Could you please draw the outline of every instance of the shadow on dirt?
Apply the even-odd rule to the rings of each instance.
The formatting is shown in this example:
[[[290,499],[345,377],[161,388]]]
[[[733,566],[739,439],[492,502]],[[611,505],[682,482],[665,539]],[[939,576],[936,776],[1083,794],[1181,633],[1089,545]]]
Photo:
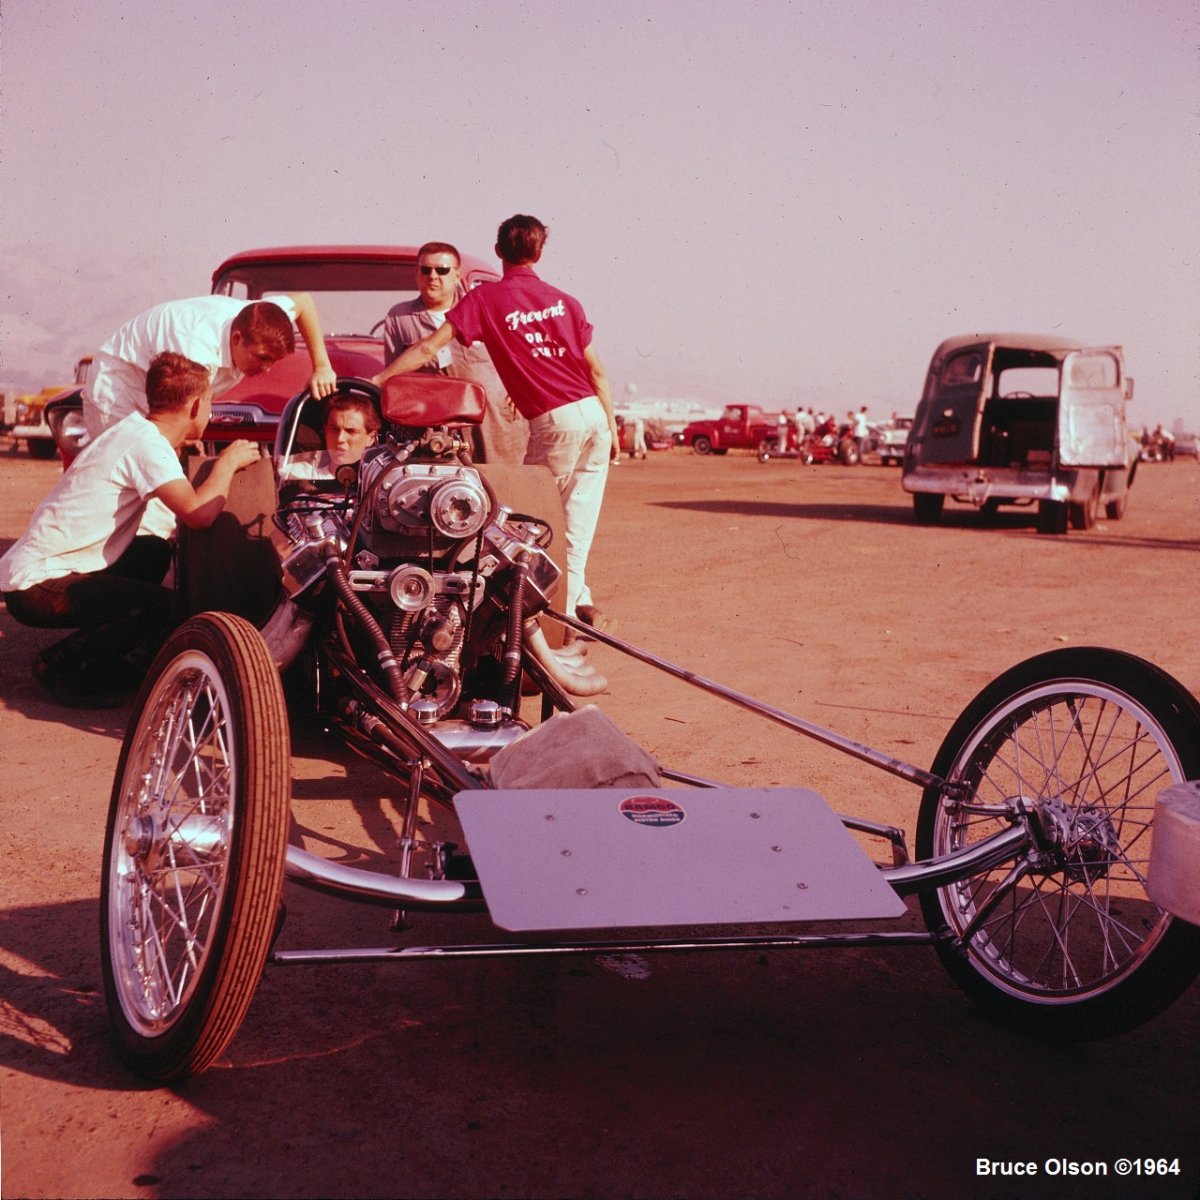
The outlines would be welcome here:
[[[267,968],[240,1034],[216,1067],[171,1089],[194,1113],[182,1134],[176,1123],[148,1132],[135,1194],[154,1196],[369,1196],[870,1195],[945,1197],[972,1194],[973,1161],[1017,1144],[1023,1159],[1103,1159],[1111,1154],[1111,1124],[1094,1120],[1096,1079],[1141,1100],[1122,1115],[1122,1135],[1146,1155],[1177,1154],[1190,1134],[1191,1059],[1178,1048],[1193,1044],[1200,1024],[1200,996],[1194,991],[1148,1028],[1101,1046],[1047,1046],[979,1018],[925,950],[848,951],[815,954],[746,951],[723,955],[583,957],[539,960]],[[6,1068],[120,1096],[145,1089],[111,1057],[93,953],[80,962],[77,946],[93,946],[97,915],[92,902],[10,912],[2,927],[4,952],[25,965],[3,976],[7,1018],[0,1058]],[[342,936],[333,908],[298,899],[300,925],[325,938]],[[478,930],[446,917],[426,919],[410,941],[469,940]],[[1031,1082],[1054,1079],[1053,1119],[1030,1126],[1025,1113]],[[1022,1194],[1062,1196],[1061,1179]],[[381,932],[388,915],[375,909],[371,925]]]
[[[1084,548],[1119,548],[1200,552],[1200,540],[1181,540],[1113,534],[1108,525],[1084,532],[1073,532],[1063,537],[1036,533],[1036,517],[1031,510],[1017,510],[986,514],[964,507],[945,510],[937,523],[925,527],[934,532],[940,529],[967,530],[1024,535],[1045,543]],[[652,507],[767,519],[788,518],[876,524],[917,528],[909,508],[875,504],[787,503],[729,499],[650,501]]]
[[[66,707],[55,702],[33,677],[32,668],[36,654],[67,634],[67,630],[35,629],[20,624],[11,617],[6,607],[0,604],[0,645],[4,646],[0,659],[0,705],[9,710],[20,713],[31,721],[121,738],[130,713],[130,703],[109,709],[87,709]]]

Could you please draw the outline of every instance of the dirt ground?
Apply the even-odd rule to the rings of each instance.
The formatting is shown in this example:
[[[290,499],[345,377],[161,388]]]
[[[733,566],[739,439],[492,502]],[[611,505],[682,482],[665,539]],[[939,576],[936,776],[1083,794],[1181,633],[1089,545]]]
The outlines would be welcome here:
[[[927,948],[399,964],[268,968],[242,1030],[217,1067],[170,1090],[145,1087],[118,1065],[108,1046],[98,958],[98,880],[107,800],[127,710],[79,712],[50,705],[30,676],[31,656],[54,635],[20,628],[0,609],[0,836],[3,858],[0,922],[0,1166],[4,1197],[789,1197],[1196,1197],[1200,1183],[1200,985],[1143,1029],[1105,1043],[1051,1047],[993,1025],[971,1008]],[[939,527],[916,527],[896,470],[755,462],[748,454],[706,459],[676,449],[614,470],[591,570],[598,604],[620,617],[620,636],[709,677],[925,767],[953,719],[984,684],[1017,660],[1060,645],[1110,645],[1152,659],[1200,694],[1200,467],[1192,460],[1142,468],[1125,519],[1059,539],[1036,535],[1028,510],[991,521],[952,505]],[[663,763],[739,786],[812,786],[836,809],[914,829],[917,790],[603,649],[595,652],[611,683],[601,707]],[[310,838],[392,856],[397,822],[386,779],[314,735],[295,744],[295,812]],[[288,945],[387,944],[386,913],[289,892]],[[11,544],[58,469],[0,445],[0,550]],[[423,918],[408,939],[421,944],[469,941],[483,918]],[[1117,1156],[1179,1159],[1181,1174],[1133,1181],[1110,1174]],[[979,1177],[977,1158],[1038,1163],[1034,1179]],[[1047,1173],[1063,1163],[1109,1163],[1109,1178]]]

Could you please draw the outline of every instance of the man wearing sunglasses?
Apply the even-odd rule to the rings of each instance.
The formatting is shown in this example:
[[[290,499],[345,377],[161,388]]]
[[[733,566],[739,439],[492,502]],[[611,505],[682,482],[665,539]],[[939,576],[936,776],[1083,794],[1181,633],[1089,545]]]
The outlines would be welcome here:
[[[447,312],[463,294],[460,253],[450,243],[431,241],[419,247],[416,270],[417,298],[393,306],[386,316],[383,332],[386,364],[390,364],[407,349],[443,327]],[[476,431],[475,458],[481,462],[522,464],[528,439],[528,425],[509,401],[484,344],[477,342],[471,345],[447,344],[420,370],[469,379],[484,385],[488,400],[484,421]]]
[[[524,462],[548,467],[555,478],[564,506],[567,571],[566,612],[600,629],[614,625],[595,609],[585,578],[585,567],[600,513],[609,462],[619,458],[619,442],[606,373],[592,346],[593,329],[577,299],[541,280],[534,271],[549,231],[537,218],[519,213],[500,224],[495,248],[503,267],[503,279],[473,288],[446,313],[438,328],[409,347],[374,379],[377,384],[394,374],[432,368],[452,341],[467,345],[482,339],[515,406],[530,422],[530,439]]]

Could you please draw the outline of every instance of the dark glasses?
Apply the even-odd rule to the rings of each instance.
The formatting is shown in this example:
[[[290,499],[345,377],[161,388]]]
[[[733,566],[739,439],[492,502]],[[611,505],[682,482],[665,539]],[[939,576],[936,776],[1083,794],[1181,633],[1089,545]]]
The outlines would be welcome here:
[[[423,264],[419,266],[420,273],[425,276],[430,276],[435,272],[440,276],[447,276],[450,272],[452,268],[448,266],[433,266]]]

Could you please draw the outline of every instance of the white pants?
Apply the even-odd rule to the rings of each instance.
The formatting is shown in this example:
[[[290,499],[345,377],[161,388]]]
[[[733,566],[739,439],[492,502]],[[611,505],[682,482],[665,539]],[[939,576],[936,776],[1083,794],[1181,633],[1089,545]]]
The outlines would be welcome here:
[[[536,417],[530,421],[530,438],[524,461],[527,465],[545,465],[554,476],[564,506],[567,576],[566,614],[574,616],[579,604],[592,605],[592,598],[585,581],[585,567],[600,515],[611,450],[611,433],[603,406],[597,397],[589,396]]]

